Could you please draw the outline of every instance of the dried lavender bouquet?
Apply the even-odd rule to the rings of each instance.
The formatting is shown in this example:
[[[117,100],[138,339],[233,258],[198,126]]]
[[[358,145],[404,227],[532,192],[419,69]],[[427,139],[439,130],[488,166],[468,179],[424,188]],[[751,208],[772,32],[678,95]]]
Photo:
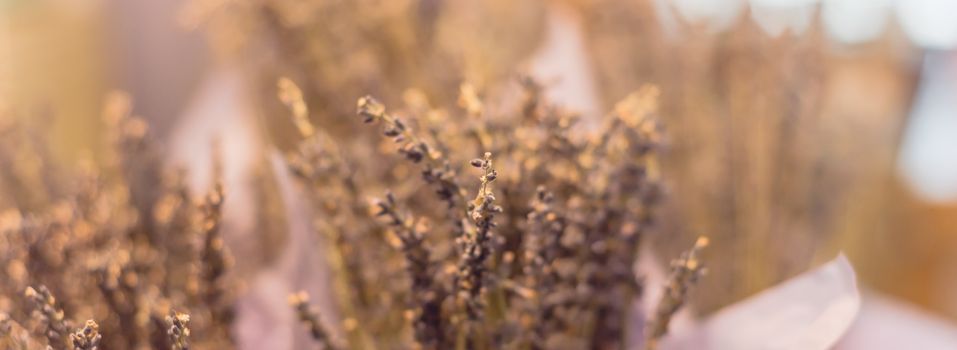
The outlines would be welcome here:
[[[289,297],[296,314],[316,341],[327,349],[452,349],[654,348],[702,270],[695,254],[702,244],[674,264],[672,280],[643,342],[626,344],[646,333],[633,317],[642,288],[633,270],[642,236],[650,230],[661,189],[656,157],[662,139],[656,117],[657,88],[646,86],[617,104],[596,130],[587,131],[577,116],[546,101],[539,83],[524,77],[515,86],[521,98],[494,102],[507,107],[493,110],[472,85],[460,86],[459,106],[447,110],[431,106],[423,92],[407,90],[402,110],[393,113],[371,96],[358,99],[358,119],[372,126],[349,142],[334,139],[312,123],[300,90],[289,78],[279,81],[280,100],[287,106],[302,137],[298,148],[287,156],[288,165],[310,199],[323,251],[336,275],[333,284],[338,310],[315,310],[302,292]],[[216,181],[205,196],[196,197],[186,188],[182,172],[170,170],[144,121],[131,115],[129,98],[115,94],[108,99],[104,113],[114,151],[100,167],[88,163],[75,172],[61,171],[26,125],[0,124],[1,142],[3,213],[0,217],[2,278],[7,282],[0,286],[0,345],[16,349],[218,349],[242,347],[234,333],[236,291],[241,289],[222,233],[226,189]],[[339,322],[324,325],[317,313],[339,315]],[[213,179],[221,178],[220,162],[214,158]]]
[[[628,332],[644,333],[640,324],[633,324],[636,300],[643,290],[633,270],[642,236],[650,230],[662,188],[656,159],[662,138],[657,117],[657,88],[647,85],[618,103],[597,129],[588,132],[578,116],[544,100],[542,85],[529,78],[518,79],[522,99],[497,103],[509,106],[492,110],[471,85],[462,84],[457,108],[447,110],[431,106],[423,93],[411,89],[404,94],[405,108],[395,113],[370,95],[357,101],[357,117],[382,136],[375,142],[366,133],[340,143],[311,123],[301,90],[289,78],[278,81],[279,97],[289,110],[302,138],[298,148],[287,155],[288,163],[313,203],[317,227],[328,243],[325,251],[336,274],[336,286],[341,324],[321,325],[301,293],[291,299],[317,341],[329,348],[375,348],[474,349],[497,348],[532,349],[624,349]],[[673,280],[648,332],[647,343],[628,346],[655,348],[656,340],[667,332],[668,321],[686,299],[687,290],[703,270],[694,253],[707,242],[702,239],[689,254],[674,265]],[[375,144],[373,157],[357,157],[370,141]],[[338,339],[327,328],[344,330],[344,339]]]

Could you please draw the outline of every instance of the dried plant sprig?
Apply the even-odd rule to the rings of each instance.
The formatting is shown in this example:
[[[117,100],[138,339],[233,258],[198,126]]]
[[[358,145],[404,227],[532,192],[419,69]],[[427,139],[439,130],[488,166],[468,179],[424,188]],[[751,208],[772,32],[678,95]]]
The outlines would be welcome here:
[[[297,179],[308,191],[308,197],[319,220],[314,221],[315,229],[326,243],[323,248],[335,277],[332,287],[338,304],[346,339],[354,347],[364,347],[373,342],[381,344],[408,339],[406,323],[410,318],[401,301],[417,298],[409,295],[408,289],[400,287],[405,282],[404,259],[401,251],[390,248],[391,243],[399,242],[396,237],[369,219],[369,205],[365,202],[368,173],[357,166],[365,164],[364,159],[354,157],[355,145],[325,132],[326,128],[316,128],[311,136],[300,131],[302,138],[296,150],[287,154],[287,161]],[[412,163],[402,169],[417,172],[421,164]],[[446,250],[436,255],[438,260],[448,259],[452,255]],[[287,106],[300,104],[293,92],[284,98],[295,101]],[[460,222],[465,218],[461,212],[455,212],[459,218],[449,222]],[[453,214],[453,210],[440,209],[437,213]],[[378,261],[394,261],[384,268]],[[400,192],[408,193],[409,187],[399,187]],[[360,323],[363,327],[352,327]]]
[[[201,295],[203,302],[209,309],[215,322],[226,334],[227,338],[232,339],[228,326],[232,321],[234,314],[233,307],[228,299],[230,288],[226,276],[227,271],[232,265],[232,258],[225,246],[221,232],[222,214],[222,208],[224,201],[224,190],[221,182],[216,182],[211,190],[206,196],[201,206],[202,216],[201,226],[202,232],[202,245],[199,256],[201,265],[200,275],[202,284]]]
[[[413,325],[415,339],[423,349],[442,349],[448,347],[444,327],[446,321],[443,317],[442,303],[447,293],[436,280],[437,265],[430,259],[429,249],[425,245],[425,236],[419,226],[411,216],[401,214],[398,210],[395,197],[392,193],[387,192],[384,200],[377,200],[376,205],[378,209],[376,216],[389,218],[388,225],[400,240],[406,263],[406,268],[412,280],[411,293],[414,300],[413,316],[414,320]]]
[[[295,310],[297,317],[308,329],[312,338],[327,350],[336,350],[341,348],[328,331],[321,321],[318,313],[313,309],[309,303],[309,296],[305,291],[301,291],[288,296],[288,302]]]
[[[625,338],[629,300],[641,294],[640,284],[634,279],[633,263],[637,256],[641,236],[650,229],[658,194],[656,161],[659,138],[655,115],[657,88],[648,86],[643,88],[616,104],[614,112],[607,117],[605,125],[589,141],[577,157],[589,184],[586,188],[587,200],[585,206],[574,210],[578,214],[589,213],[577,222],[586,232],[585,246],[589,248],[586,267],[590,288],[601,297],[590,297],[588,303],[595,318],[591,346],[600,348],[619,347]]]
[[[675,313],[687,302],[687,295],[690,289],[706,271],[704,265],[699,259],[698,253],[710,243],[706,237],[699,237],[692,248],[671,263],[671,275],[664,289],[664,293],[657,307],[654,318],[648,325],[646,332],[646,350],[656,350],[660,339],[667,334],[670,322]]]
[[[482,318],[488,266],[488,260],[492,253],[491,231],[495,226],[494,218],[496,214],[502,212],[502,208],[495,204],[496,199],[491,189],[491,185],[498,176],[492,165],[491,153],[486,152],[483,159],[475,159],[470,162],[471,166],[483,169],[483,174],[480,178],[481,186],[475,198],[469,205],[470,218],[474,226],[459,239],[462,249],[458,271],[456,287],[458,290],[457,295],[464,305],[464,309],[469,320],[474,322]]]
[[[33,317],[40,322],[40,333],[47,338],[49,346],[56,350],[66,349],[66,340],[70,335],[68,322],[64,317],[64,312],[56,306],[56,299],[45,285],[41,285],[35,288],[33,287],[28,287],[25,292],[25,296],[30,302],[34,308]]]
[[[437,150],[424,140],[415,135],[409,127],[402,120],[387,113],[384,105],[369,95],[359,99],[357,103],[357,113],[365,123],[381,123],[384,127],[383,134],[393,139],[399,145],[399,152],[412,162],[423,166],[422,174],[425,181],[435,187],[436,193],[440,199],[447,203],[449,210],[459,206],[461,211],[467,208],[464,204],[465,190],[457,183],[455,171],[451,167],[449,161]]]
[[[70,334],[70,339],[74,350],[97,350],[102,337],[100,333],[98,324],[93,320],[87,320],[82,328],[78,329],[73,333]]]
[[[351,190],[355,188],[351,174],[345,160],[340,156],[338,146],[331,137],[315,127],[309,120],[309,109],[303,98],[301,89],[289,78],[283,77],[277,81],[278,97],[291,113],[291,118],[299,133],[303,138],[296,152],[291,153],[287,157],[290,167],[294,174],[310,181],[315,185],[331,178],[337,178],[346,189]]]
[[[555,207],[553,194],[543,186],[539,186],[531,203],[532,210],[527,215],[528,228],[524,242],[524,272],[527,282],[527,287],[536,294],[531,310],[532,321],[530,325],[530,348],[535,349],[545,349],[547,335],[563,328],[561,324],[564,320],[560,320],[554,313],[555,308],[567,303],[571,294],[572,285],[561,285],[561,277],[556,271],[555,261],[566,253],[560,243],[566,227],[565,218]]]
[[[304,101],[301,89],[290,79],[282,76],[277,82],[278,94],[280,101],[288,107],[292,113],[292,118],[294,123],[301,135],[307,138],[313,135],[316,131],[308,118],[308,109],[307,105]]]
[[[285,155],[292,174],[307,190],[313,208],[322,219],[314,222],[315,228],[329,244],[325,248],[328,263],[336,278],[332,287],[338,303],[339,313],[347,325],[363,322],[368,327],[346,327],[346,336],[350,343],[365,343],[369,333],[376,332],[383,311],[369,308],[376,295],[382,295],[381,291],[374,289],[375,282],[381,279],[382,270],[369,267],[369,248],[377,249],[384,236],[372,225],[364,221],[368,216],[368,207],[365,202],[356,199],[363,197],[362,188],[358,185],[353,167],[354,160],[350,159],[333,137],[320,128],[314,127],[309,120],[309,111],[299,88],[291,79],[281,77],[278,82],[279,98],[291,113],[292,120],[302,137],[295,150]],[[368,248],[360,251],[360,247]]]
[[[169,339],[170,346],[170,350],[189,350],[189,339],[191,331],[189,327],[190,317],[188,314],[171,311],[170,313],[165,319],[168,328],[166,333]]]

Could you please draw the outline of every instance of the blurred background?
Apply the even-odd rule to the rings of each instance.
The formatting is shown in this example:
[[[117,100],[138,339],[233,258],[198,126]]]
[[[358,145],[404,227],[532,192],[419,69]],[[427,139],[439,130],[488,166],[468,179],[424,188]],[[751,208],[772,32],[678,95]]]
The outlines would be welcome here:
[[[695,295],[697,311],[708,312],[743,298],[845,252],[868,289],[900,298],[942,318],[957,318],[957,194],[957,0],[576,0],[534,1],[362,0],[358,1],[226,0],[0,0],[0,118],[25,118],[50,130],[54,156],[68,165],[89,154],[94,160],[105,146],[101,116],[103,95],[116,88],[131,93],[136,113],[147,117],[159,138],[181,154],[194,152],[191,137],[242,135],[283,149],[292,146],[286,137],[294,131],[274,97],[275,77],[290,76],[302,84],[319,124],[334,129],[353,114],[355,98],[366,92],[397,101],[406,87],[420,88],[438,105],[454,105],[458,84],[466,80],[488,90],[519,72],[530,72],[546,83],[552,98],[593,118],[645,82],[660,86],[662,115],[669,139],[663,165],[669,196],[652,242],[661,257],[674,256],[697,235],[710,235],[714,248],[705,253],[711,272]],[[241,156],[256,149],[250,142],[225,140],[226,153]],[[242,244],[243,234],[227,233],[241,256],[257,244]]]

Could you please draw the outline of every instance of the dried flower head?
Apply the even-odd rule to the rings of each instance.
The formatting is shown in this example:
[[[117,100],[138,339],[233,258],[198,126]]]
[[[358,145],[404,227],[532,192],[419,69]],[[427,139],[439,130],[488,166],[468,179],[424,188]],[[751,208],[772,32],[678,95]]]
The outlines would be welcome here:
[[[365,96],[358,99],[357,104],[357,114],[362,117],[364,123],[370,123],[382,119],[385,115],[385,106],[380,102],[371,96]]]
[[[165,319],[168,328],[166,333],[168,337],[171,346],[171,350],[189,350],[189,345],[190,327],[189,329],[190,316],[187,314],[171,311],[170,313]]]
[[[487,273],[489,268],[488,261],[492,255],[492,230],[496,225],[494,221],[495,215],[502,212],[502,208],[495,204],[496,199],[491,189],[491,185],[497,177],[497,172],[492,166],[491,152],[486,152],[479,167],[483,170],[483,174],[480,178],[481,186],[474,200],[470,203],[468,208],[473,225],[460,239],[461,255],[459,262],[456,287],[459,303],[463,305],[468,322],[466,329],[471,329],[474,323],[482,320],[485,303],[486,283],[489,277]],[[469,338],[476,337],[473,331],[469,330]]]
[[[98,324],[92,320],[87,320],[83,327],[70,334],[70,339],[73,345],[74,350],[97,350],[102,337],[100,333],[98,332],[99,328]]]
[[[317,312],[313,310],[309,302],[309,295],[304,291],[292,294],[288,298],[288,302],[295,310],[298,318],[308,329],[313,339],[327,350],[334,350],[340,348],[323,325]]]
[[[65,349],[67,340],[70,334],[68,324],[64,317],[63,311],[56,306],[56,299],[45,285],[41,285],[35,288],[33,287],[28,287],[24,294],[33,307],[33,317],[40,323],[39,333],[46,337],[49,345],[55,349]]]
[[[673,316],[687,300],[687,295],[690,289],[706,271],[698,256],[699,252],[709,244],[709,240],[705,237],[699,237],[691,249],[672,262],[671,266],[672,270],[663,295],[659,303],[653,320],[648,324],[646,350],[656,350],[658,342],[668,331],[670,321]]]

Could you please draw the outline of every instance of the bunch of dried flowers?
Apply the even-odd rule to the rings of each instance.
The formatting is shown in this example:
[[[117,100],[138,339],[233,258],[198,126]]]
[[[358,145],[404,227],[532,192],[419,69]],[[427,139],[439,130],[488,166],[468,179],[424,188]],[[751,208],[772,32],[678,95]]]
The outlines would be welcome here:
[[[599,129],[588,133],[577,122],[579,117],[551,104],[541,94],[542,86],[526,76],[518,81],[525,96],[501,115],[491,114],[473,86],[463,83],[459,98],[461,110],[452,111],[431,107],[424,95],[412,89],[405,95],[406,109],[393,113],[372,96],[360,97],[356,112],[361,122],[375,124],[387,142],[380,143],[363,133],[344,141],[323,133],[310,122],[302,93],[289,78],[279,79],[279,94],[303,140],[286,158],[315,204],[317,227],[335,239],[324,250],[334,259],[391,262],[406,268],[399,283],[395,283],[396,270],[378,265],[330,263],[345,278],[336,278],[338,294],[346,315],[337,329],[345,329],[347,346],[386,348],[398,338],[421,348],[552,348],[559,347],[611,349],[625,347],[633,302],[642,290],[633,270],[641,237],[651,228],[661,188],[656,156],[661,140],[656,114],[657,89],[647,85],[618,104]],[[397,152],[400,159],[349,157],[350,152],[365,152],[367,143],[378,144],[373,152]],[[390,189],[383,198],[372,201],[364,219],[357,207],[382,186]],[[460,174],[463,165],[481,169],[480,181],[472,184]],[[683,277],[668,287],[686,291],[695,279]],[[364,302],[362,290],[374,289],[381,304]],[[452,127],[448,115],[459,112],[464,116]],[[377,227],[362,223],[375,217],[383,218]],[[671,314],[681,304],[665,301]],[[466,194],[473,185],[477,195],[469,201]],[[467,154],[485,154],[482,158],[467,160]],[[399,248],[387,252],[374,246]],[[407,179],[416,172],[421,180]],[[659,338],[664,331],[649,332]]]
[[[658,89],[647,85],[624,99],[596,126],[544,98],[545,85],[525,76],[502,84],[539,35],[542,3],[503,1],[449,3],[402,1],[387,4],[271,1],[223,4],[207,20],[241,20],[254,30],[243,33],[247,44],[269,42],[284,73],[300,79],[278,79],[278,98],[300,138],[275,139],[311,208],[322,251],[334,275],[330,287],[338,309],[321,312],[339,318],[322,324],[302,293],[290,298],[295,310],[317,341],[331,348],[624,348],[630,332],[629,316],[643,289],[633,270],[643,236],[652,228],[661,190],[657,157],[661,142],[657,111]],[[0,124],[0,165],[0,210],[1,270],[0,303],[11,324],[28,326],[40,336],[32,340],[57,348],[232,348],[238,283],[224,235],[223,210],[225,192],[218,169],[206,196],[197,199],[184,183],[187,175],[166,163],[146,121],[132,115],[129,97],[110,95],[103,114],[112,152],[99,164],[87,162],[74,171],[63,171],[30,127]],[[529,28],[507,36],[469,15],[476,10],[496,20]],[[367,92],[402,106],[391,110],[371,95],[343,103]],[[685,299],[682,293],[662,313],[662,322]],[[23,289],[40,284],[30,295],[33,306],[22,301]],[[75,320],[96,319],[73,333]],[[358,120],[340,118],[355,105]],[[684,292],[693,279],[674,281]],[[270,82],[279,72],[270,71],[262,77]],[[310,80],[318,75],[331,81],[327,84]],[[478,51],[494,51],[494,55],[468,55]],[[280,237],[281,232],[266,232],[263,237]],[[324,27],[346,28],[334,34]]]
[[[335,275],[331,284],[339,309],[328,312],[340,318],[323,324],[303,293],[289,298],[297,314],[317,342],[330,349],[413,347],[429,349],[544,348],[563,347],[612,349],[626,347],[633,305],[643,290],[633,270],[642,236],[650,230],[661,191],[657,155],[661,139],[656,113],[657,88],[646,86],[619,103],[596,130],[579,126],[578,116],[548,102],[536,81],[521,77],[516,85],[522,97],[493,110],[478,89],[466,83],[459,88],[458,108],[434,108],[423,93],[411,89],[404,97],[405,107],[393,112],[371,96],[361,97],[357,104],[358,120],[378,127],[345,142],[313,124],[303,93],[290,79],[279,80],[279,96],[301,137],[300,145],[286,155],[289,167],[310,200],[323,251]],[[235,347],[233,331],[238,281],[230,274],[233,263],[222,233],[225,192],[218,158],[212,160],[214,183],[204,198],[194,198],[185,184],[183,171],[168,171],[144,121],[131,115],[130,102],[124,95],[111,95],[104,112],[114,152],[102,167],[85,163],[69,180],[51,176],[47,197],[13,196],[13,205],[1,215],[3,277],[10,281],[0,293],[10,327],[4,342],[24,344],[23,335],[12,330],[24,324],[36,334],[25,342],[61,349],[136,348],[182,349]],[[687,290],[701,272],[696,247],[678,266],[648,339],[657,339],[666,333],[668,318],[685,301]],[[23,152],[44,161],[30,172],[50,173],[53,163],[35,149],[15,144],[4,152]],[[3,188],[31,186],[24,175],[12,171]],[[83,327],[74,327],[76,316],[87,316]],[[383,199],[367,200],[385,190]],[[479,174],[470,179],[468,167]]]

